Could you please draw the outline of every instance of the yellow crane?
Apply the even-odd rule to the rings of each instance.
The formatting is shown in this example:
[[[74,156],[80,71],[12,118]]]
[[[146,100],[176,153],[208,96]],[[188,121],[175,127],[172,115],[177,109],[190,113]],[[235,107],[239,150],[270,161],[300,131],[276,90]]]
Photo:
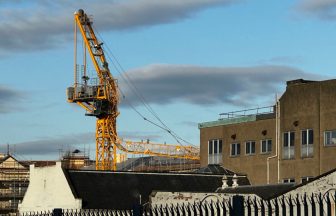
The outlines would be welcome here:
[[[144,142],[125,141],[118,137],[116,126],[117,126],[116,119],[119,114],[118,110],[119,96],[117,81],[110,72],[101,42],[97,38],[93,29],[91,20],[85,12],[81,9],[74,13],[75,29],[74,33],[75,41],[75,53],[74,76],[74,82],[73,86],[67,88],[67,98],[68,102],[77,104],[86,110],[86,115],[97,117],[96,126],[96,170],[116,170],[116,156],[117,148],[122,151],[134,154],[140,154],[176,158],[181,158],[195,160],[199,160],[199,148],[192,146],[173,145]],[[83,41],[83,64],[81,68],[81,80],[78,75],[79,68],[77,62],[77,31],[81,33]],[[97,79],[90,80],[86,72],[86,52],[88,52],[97,74]]]

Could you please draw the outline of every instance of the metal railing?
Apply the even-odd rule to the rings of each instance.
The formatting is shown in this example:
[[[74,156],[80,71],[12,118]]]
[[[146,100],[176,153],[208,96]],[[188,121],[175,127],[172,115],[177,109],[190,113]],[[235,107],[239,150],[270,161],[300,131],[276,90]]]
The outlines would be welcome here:
[[[254,195],[250,195],[243,196],[237,195],[229,196],[222,200],[214,201],[175,203],[177,204],[168,204],[152,206],[148,205],[144,207],[139,205],[131,210],[103,210],[99,209],[91,210],[87,209],[79,210],[70,210],[54,209],[54,211],[40,212],[32,212],[21,214],[23,216],[97,216],[117,216],[121,215],[125,216],[132,215],[140,215],[145,216],[160,215],[223,215],[238,216],[245,215],[249,216],[256,215],[289,215],[293,216],[300,215],[309,215],[332,216],[336,214],[335,202],[336,200],[336,191],[330,191],[325,193],[314,193],[310,194],[281,196],[270,200],[264,200]]]
[[[260,107],[251,109],[247,109],[236,111],[229,112],[225,113],[220,113],[220,118],[218,119],[225,119],[236,118],[253,115],[257,115],[274,113],[275,108],[273,107],[275,106],[267,106],[263,107]]]

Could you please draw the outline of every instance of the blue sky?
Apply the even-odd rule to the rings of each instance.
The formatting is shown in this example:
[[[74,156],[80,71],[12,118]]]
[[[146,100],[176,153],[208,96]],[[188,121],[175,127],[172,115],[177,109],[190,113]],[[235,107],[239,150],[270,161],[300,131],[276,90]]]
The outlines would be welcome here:
[[[282,93],[285,87],[285,81],[298,78],[313,79],[334,79],[336,70],[335,27],[336,11],[336,0],[288,0],[276,1],[256,0],[213,0],[157,1],[153,0],[121,1],[98,1],[94,3],[87,0],[78,2],[42,0],[34,1],[5,1],[0,1],[0,61],[1,69],[0,90],[0,146],[2,151],[6,151],[6,144],[10,145],[11,151],[23,159],[58,159],[60,149],[64,150],[78,148],[94,153],[95,118],[85,117],[83,110],[66,102],[65,89],[73,83],[73,12],[81,8],[93,16],[93,24],[107,46],[118,59],[127,74],[154,110],[167,125],[180,136],[189,142],[199,145],[199,131],[196,123],[216,120],[222,112],[273,105],[275,93]],[[169,134],[143,120],[126,104],[122,103],[118,120],[118,129],[120,136],[136,140],[149,139],[158,142],[177,143]],[[123,81],[110,62],[111,73],[119,80],[120,87],[125,93],[127,99],[145,116],[153,121],[158,122],[141,104],[139,100]],[[91,67],[90,72],[95,73]]]

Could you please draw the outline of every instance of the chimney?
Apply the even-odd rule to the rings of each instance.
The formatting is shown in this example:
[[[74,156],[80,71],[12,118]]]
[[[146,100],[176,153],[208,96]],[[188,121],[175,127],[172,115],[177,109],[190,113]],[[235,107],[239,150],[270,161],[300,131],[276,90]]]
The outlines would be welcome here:
[[[232,187],[235,188],[239,186],[238,183],[238,178],[236,174],[234,174],[232,180],[233,182]]]
[[[224,173],[222,180],[222,189],[224,189],[228,187],[227,181],[228,179],[226,175]]]

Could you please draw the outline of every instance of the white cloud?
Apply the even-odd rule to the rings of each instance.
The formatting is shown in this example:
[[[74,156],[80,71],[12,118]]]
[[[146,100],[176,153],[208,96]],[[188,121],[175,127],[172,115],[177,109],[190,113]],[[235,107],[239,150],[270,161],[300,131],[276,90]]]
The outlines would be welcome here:
[[[302,0],[297,4],[297,8],[301,11],[310,15],[312,15],[325,20],[332,20],[336,19],[336,0]]]
[[[103,31],[120,30],[127,30],[150,26],[177,22],[194,16],[197,12],[211,7],[224,6],[241,0],[172,0],[168,1],[146,0],[111,1],[105,0],[94,2],[88,0],[78,1],[63,1],[40,0],[28,4],[24,1],[17,1],[11,4],[5,1],[6,5],[0,9],[0,54],[4,55],[17,51],[36,51],[61,46],[63,42],[72,40],[73,28],[73,13],[80,8],[84,9],[89,14],[94,15],[94,26]]]

